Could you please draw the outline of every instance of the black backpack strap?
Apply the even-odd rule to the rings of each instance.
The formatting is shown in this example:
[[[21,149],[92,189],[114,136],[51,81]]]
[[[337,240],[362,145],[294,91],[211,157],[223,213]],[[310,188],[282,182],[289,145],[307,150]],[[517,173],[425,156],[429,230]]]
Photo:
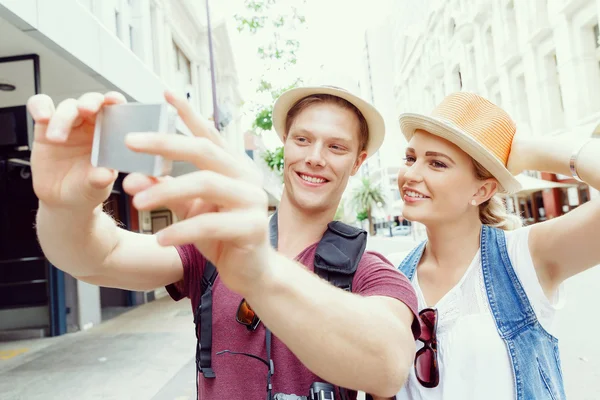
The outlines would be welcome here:
[[[205,378],[215,378],[215,374],[211,367],[212,333],[212,291],[213,285],[217,277],[217,271],[214,265],[207,260],[205,267],[201,285],[202,294],[201,299],[194,316],[194,321],[196,328],[197,345],[196,354],[196,360],[197,370],[201,372]],[[200,329],[197,328],[200,324]]]
[[[335,286],[344,290],[352,291],[352,281],[366,247],[367,239],[367,231],[346,224],[339,221],[334,221],[328,224],[328,228],[317,247],[314,264],[315,273]]]
[[[216,374],[212,368],[212,359],[211,355],[212,347],[212,288],[218,274],[215,266],[207,260],[205,267],[201,285],[201,299],[194,315],[194,321],[197,340],[196,359],[197,371],[201,372],[205,378],[215,378]],[[278,225],[277,212],[275,212],[270,221],[270,242],[273,247],[277,249]],[[268,353],[270,353],[271,333],[267,333],[267,347]],[[269,370],[271,376],[273,372],[272,365]],[[270,354],[268,354],[269,361],[271,364]]]

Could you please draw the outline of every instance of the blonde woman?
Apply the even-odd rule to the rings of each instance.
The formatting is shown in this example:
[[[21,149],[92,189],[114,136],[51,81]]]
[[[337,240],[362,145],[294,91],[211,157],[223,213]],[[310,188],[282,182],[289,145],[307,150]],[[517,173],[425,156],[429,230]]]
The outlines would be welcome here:
[[[399,267],[410,279],[418,295],[422,333],[419,339],[415,361],[407,383],[398,395],[397,399],[519,399],[564,399],[565,395],[556,335],[555,314],[563,299],[561,287],[564,280],[600,263],[600,199],[594,199],[566,215],[525,228],[517,216],[507,214],[497,194],[517,192],[521,186],[514,176],[524,170],[548,171],[581,179],[594,188],[600,188],[600,140],[581,141],[547,138],[525,139],[516,134],[516,126],[505,111],[475,94],[460,92],[448,96],[431,115],[405,114],[400,117],[401,128],[408,141],[405,166],[399,173],[398,184],[405,204],[403,213],[406,219],[425,224],[428,238],[403,259]]]

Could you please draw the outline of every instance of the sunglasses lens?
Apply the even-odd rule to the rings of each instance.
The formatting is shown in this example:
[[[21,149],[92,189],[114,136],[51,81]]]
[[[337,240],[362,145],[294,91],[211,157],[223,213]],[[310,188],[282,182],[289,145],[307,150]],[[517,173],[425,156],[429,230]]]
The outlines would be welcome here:
[[[251,325],[255,319],[256,315],[245,300],[243,300],[240,305],[238,309],[237,318],[239,322],[247,325]]]
[[[437,383],[437,369],[435,365],[435,356],[433,351],[429,348],[423,348],[418,354],[416,360],[415,368],[415,372],[417,377],[420,382],[426,385],[432,385]]]
[[[435,329],[437,315],[436,315],[435,311],[431,310],[426,310],[419,314],[420,318],[421,332],[419,339],[425,342],[430,341],[435,333],[434,331]]]

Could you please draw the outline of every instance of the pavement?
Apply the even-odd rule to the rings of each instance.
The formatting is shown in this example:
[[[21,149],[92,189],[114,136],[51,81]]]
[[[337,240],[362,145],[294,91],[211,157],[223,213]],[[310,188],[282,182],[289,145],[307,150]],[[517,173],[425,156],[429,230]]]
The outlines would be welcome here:
[[[0,342],[0,400],[82,400],[127,400],[195,400],[194,363],[194,338],[191,310],[187,299],[176,303],[167,297],[133,309],[86,331],[69,334],[60,337],[22,341]],[[568,399],[585,400],[600,399],[600,347],[594,344],[595,333],[600,331],[600,299],[597,295],[600,286],[600,268],[594,268],[566,281],[567,304],[558,317],[558,325],[561,356]],[[409,251],[416,243],[409,237],[370,237],[368,248],[386,254]]]
[[[174,302],[167,297],[136,308],[89,330],[52,338],[0,343],[0,400],[95,399],[122,399],[174,400],[193,399],[195,389],[193,363],[195,340],[190,306],[188,301]]]

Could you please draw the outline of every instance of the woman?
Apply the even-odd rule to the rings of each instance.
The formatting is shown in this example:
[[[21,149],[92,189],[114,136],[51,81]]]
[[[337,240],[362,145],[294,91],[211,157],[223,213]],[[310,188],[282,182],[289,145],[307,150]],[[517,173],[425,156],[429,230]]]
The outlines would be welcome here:
[[[448,96],[430,116],[405,114],[400,117],[401,128],[408,141],[405,167],[399,172],[398,183],[404,202],[403,216],[407,219],[425,224],[428,240],[417,247],[400,263],[400,268],[411,280],[418,296],[422,328],[414,369],[397,399],[564,399],[565,395],[554,323],[556,312],[563,300],[561,287],[564,280],[600,263],[600,199],[596,199],[563,216],[524,228],[519,217],[507,214],[498,194],[518,192],[520,185],[514,176],[524,170],[548,171],[581,179],[594,188],[600,188],[600,141],[561,140],[554,138],[525,139],[516,134],[515,124],[503,110],[475,94],[460,92]]]

